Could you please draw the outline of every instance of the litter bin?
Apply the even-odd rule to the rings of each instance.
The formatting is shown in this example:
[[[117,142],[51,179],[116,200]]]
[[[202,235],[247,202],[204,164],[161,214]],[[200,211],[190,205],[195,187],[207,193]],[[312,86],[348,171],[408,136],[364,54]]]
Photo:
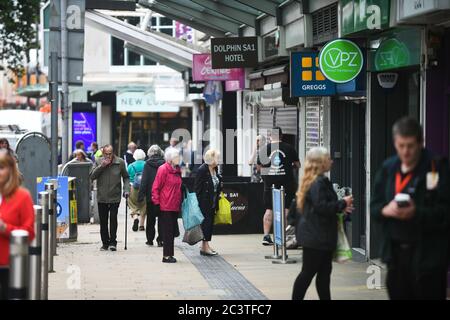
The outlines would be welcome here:
[[[76,191],[77,209],[78,223],[89,223],[91,215],[91,200],[92,194],[91,189],[91,181],[89,175],[92,168],[92,163],[88,162],[70,162],[65,165],[62,171],[62,175],[72,177],[76,177],[75,186]]]

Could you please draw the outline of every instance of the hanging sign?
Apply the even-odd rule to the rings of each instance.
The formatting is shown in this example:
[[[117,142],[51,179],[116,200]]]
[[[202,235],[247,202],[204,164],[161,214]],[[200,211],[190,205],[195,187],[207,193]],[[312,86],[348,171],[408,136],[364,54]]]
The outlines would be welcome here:
[[[232,37],[230,38],[211,38],[211,46],[212,68],[217,69],[244,68],[258,67],[258,48],[257,37]]]
[[[358,45],[351,41],[343,39],[337,39],[326,44],[320,52],[319,61],[320,68],[325,77],[331,81],[337,83],[346,83],[356,78],[360,73],[364,64],[364,60],[362,52]]]
[[[192,73],[193,81],[203,82],[208,81],[219,81],[240,80],[245,74],[244,69],[237,68],[231,69],[212,69],[211,56],[210,54],[193,54],[193,66]]]

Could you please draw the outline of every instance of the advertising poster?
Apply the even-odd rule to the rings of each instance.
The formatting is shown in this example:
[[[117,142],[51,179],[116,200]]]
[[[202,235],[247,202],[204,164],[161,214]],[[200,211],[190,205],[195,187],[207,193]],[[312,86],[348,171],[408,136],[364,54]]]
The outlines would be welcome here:
[[[73,132],[72,137],[72,144],[75,148],[76,141],[83,141],[85,146],[85,150],[88,150],[92,142],[97,142],[97,116],[95,112],[73,112],[72,121],[72,128]]]
[[[57,218],[57,239],[69,239],[70,234],[69,229],[70,223],[69,200],[69,193],[68,186],[69,188],[68,177],[60,176],[58,177],[57,204],[56,212]],[[45,191],[45,183],[49,182],[49,180],[54,179],[51,177],[37,177],[37,196],[40,192]]]

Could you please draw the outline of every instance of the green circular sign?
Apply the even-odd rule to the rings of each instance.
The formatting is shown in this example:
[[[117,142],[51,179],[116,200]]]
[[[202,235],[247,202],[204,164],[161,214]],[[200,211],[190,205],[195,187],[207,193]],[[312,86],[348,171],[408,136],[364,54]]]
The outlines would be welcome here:
[[[364,61],[363,55],[359,47],[351,41],[342,39],[337,39],[326,44],[320,52],[319,60],[320,68],[325,77],[331,81],[337,83],[345,83],[350,81],[357,77],[362,70]]]
[[[375,54],[375,66],[377,71],[381,71],[385,70],[394,69],[410,65],[410,53],[407,46],[402,42],[396,39],[387,39],[381,43]]]

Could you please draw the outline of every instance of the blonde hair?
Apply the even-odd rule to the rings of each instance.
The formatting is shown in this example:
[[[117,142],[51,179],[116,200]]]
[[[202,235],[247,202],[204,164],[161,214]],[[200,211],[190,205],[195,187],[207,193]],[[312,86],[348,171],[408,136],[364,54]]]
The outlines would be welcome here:
[[[303,176],[299,184],[298,190],[296,194],[297,198],[297,208],[302,211],[304,207],[306,195],[312,185],[318,176],[324,173],[325,164],[329,157],[329,153],[327,149],[322,147],[314,147],[307,152],[306,157]]]
[[[212,149],[211,149],[207,151],[204,156],[204,160],[207,165],[212,165],[215,161],[217,165],[218,164],[220,153],[219,151]]]
[[[17,166],[15,159],[5,150],[0,150],[0,167],[7,167],[9,170],[9,175],[8,179],[5,183],[0,189],[0,193],[4,198],[8,198],[20,187],[21,183],[21,178]]]

